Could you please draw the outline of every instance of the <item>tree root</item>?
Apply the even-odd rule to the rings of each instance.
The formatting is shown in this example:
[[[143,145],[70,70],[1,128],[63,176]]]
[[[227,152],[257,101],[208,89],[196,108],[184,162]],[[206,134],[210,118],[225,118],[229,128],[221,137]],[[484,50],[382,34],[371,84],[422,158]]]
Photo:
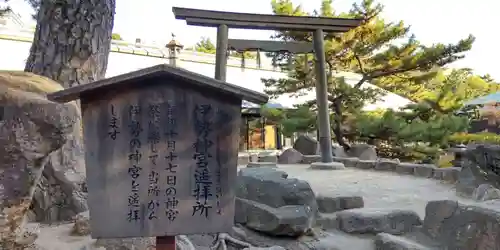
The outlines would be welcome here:
[[[177,249],[182,250],[196,250],[195,246],[193,244],[189,239],[187,236],[183,235],[178,235],[176,238],[176,245]]]
[[[216,238],[215,243],[213,247],[210,248],[213,250],[219,250],[219,249],[223,250],[227,250],[227,245],[229,244],[234,246],[240,248],[244,249],[254,247],[249,243],[245,242],[232,237],[229,234],[225,233],[219,233]]]
[[[227,248],[228,244],[243,249],[247,249],[253,247],[251,244],[234,238],[229,235],[230,234],[224,233],[219,233],[216,237],[215,241],[214,242],[214,246],[210,247],[211,250],[225,250],[229,249]],[[178,250],[196,250],[195,246],[194,245],[187,236],[183,235],[178,235],[176,238],[176,246]]]

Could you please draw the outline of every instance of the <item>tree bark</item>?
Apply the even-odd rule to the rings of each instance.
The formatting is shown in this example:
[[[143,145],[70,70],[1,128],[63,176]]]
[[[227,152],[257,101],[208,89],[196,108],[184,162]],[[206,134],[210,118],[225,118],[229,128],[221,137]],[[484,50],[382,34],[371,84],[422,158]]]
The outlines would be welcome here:
[[[26,71],[45,76],[58,82],[65,88],[89,83],[104,78],[106,72],[114,22],[115,0],[41,0],[37,15],[37,23],[34,38],[24,71]],[[52,222],[69,219],[76,214],[87,210],[85,183],[85,169],[83,145],[81,126],[75,126],[75,130],[60,149],[52,153],[48,162],[44,167],[43,174],[40,179],[36,180],[37,186],[31,206],[37,221]],[[58,194],[50,193],[52,189],[56,190]],[[81,124],[81,115],[76,122]],[[71,178],[66,177],[65,173],[70,173]]]
[[[334,117],[333,130],[336,140],[339,144],[339,145],[343,147],[345,151],[347,151],[351,148],[349,144],[345,141],[342,130],[342,110],[341,106],[342,98],[340,95],[339,97],[335,98],[333,102],[333,107],[335,115]]]
[[[106,71],[114,21],[115,5],[115,0],[42,0],[37,17],[37,24],[34,39],[26,65],[24,70],[48,77],[60,83],[66,88],[91,82],[103,78]]]

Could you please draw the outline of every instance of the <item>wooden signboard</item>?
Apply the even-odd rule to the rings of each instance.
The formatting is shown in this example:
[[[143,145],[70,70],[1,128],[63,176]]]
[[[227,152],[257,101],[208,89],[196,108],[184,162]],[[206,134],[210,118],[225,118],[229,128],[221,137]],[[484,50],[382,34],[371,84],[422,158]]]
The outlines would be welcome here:
[[[234,219],[234,192],[242,99],[258,103],[267,103],[267,96],[184,70],[164,65],[157,66],[54,93],[49,98],[58,101],[69,101],[77,98],[81,99],[84,128],[86,166],[92,238],[142,237],[227,232],[232,227]]]

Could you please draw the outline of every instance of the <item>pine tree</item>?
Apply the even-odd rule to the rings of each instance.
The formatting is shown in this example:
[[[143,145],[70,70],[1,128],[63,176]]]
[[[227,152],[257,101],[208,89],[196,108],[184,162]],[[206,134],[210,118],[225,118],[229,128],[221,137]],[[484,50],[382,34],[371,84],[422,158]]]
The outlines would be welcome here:
[[[495,83],[491,77],[474,75],[471,69],[454,69],[446,73],[445,70],[439,70],[434,77],[427,79],[409,79],[399,78],[395,76],[382,79],[376,81],[376,85],[407,98],[417,103],[424,102],[430,105],[437,111],[444,113],[454,112],[462,108],[465,102],[472,99],[500,91],[500,84]]]
[[[210,38],[203,37],[196,43],[195,47],[195,51],[212,54],[215,54],[216,52],[216,47],[210,39]]]
[[[365,83],[370,82],[384,81],[385,78],[397,77],[411,80],[418,79],[422,80],[431,78],[436,75],[435,69],[462,58],[462,53],[470,49],[475,39],[472,35],[454,44],[435,44],[431,46],[426,46],[418,42],[414,36],[410,34],[410,28],[402,22],[388,22],[380,16],[384,6],[375,4],[373,0],[364,0],[359,4],[353,4],[352,9],[347,13],[336,13],[332,6],[332,0],[323,0],[320,10],[312,14],[305,13],[300,6],[296,6],[289,0],[272,0],[271,4],[274,14],[303,16],[310,15],[350,18],[363,18],[363,23],[358,27],[342,34],[327,34],[325,38],[326,59],[330,76],[328,80],[329,100],[334,113],[333,131],[336,139],[344,148],[349,149],[349,145],[344,139],[341,127],[345,117],[344,112],[350,108],[352,104],[376,99],[379,93],[362,88]],[[306,66],[312,63],[312,57],[307,58],[298,56],[293,59],[293,66],[289,74],[289,79],[264,79],[267,89],[267,93],[274,96],[286,93],[293,93],[313,89],[315,85],[314,70],[308,70]],[[312,33],[294,32],[279,32],[273,37],[288,41],[312,41]],[[347,85],[345,79],[334,76],[339,72],[352,72],[360,75],[360,79],[352,87]],[[285,56],[281,54],[276,57],[281,62],[280,66],[284,67],[283,59]]]

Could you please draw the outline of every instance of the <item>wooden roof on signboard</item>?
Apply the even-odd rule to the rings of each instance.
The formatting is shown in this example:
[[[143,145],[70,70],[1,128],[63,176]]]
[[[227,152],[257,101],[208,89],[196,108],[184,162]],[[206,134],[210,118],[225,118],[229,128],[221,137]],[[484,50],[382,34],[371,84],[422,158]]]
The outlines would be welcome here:
[[[98,94],[105,90],[121,89],[136,86],[144,86],[144,81],[149,80],[165,78],[178,79],[190,84],[194,87],[208,89],[234,96],[238,98],[258,104],[262,104],[267,103],[268,99],[267,95],[218,80],[193,72],[179,68],[170,66],[166,64],[162,64],[109,78],[86,84],[77,86],[53,93],[49,94],[48,99],[59,102],[68,102],[78,99],[83,96],[89,96],[89,94]],[[164,81],[165,84],[172,84],[167,81]]]
[[[185,20],[188,25],[215,27],[224,24],[231,28],[255,29],[266,30],[289,30],[312,31],[319,29],[329,32],[345,32],[360,25],[363,19],[330,18],[324,17],[298,16],[274,15],[261,14],[239,13],[183,8],[174,7],[172,9],[176,19]]]

